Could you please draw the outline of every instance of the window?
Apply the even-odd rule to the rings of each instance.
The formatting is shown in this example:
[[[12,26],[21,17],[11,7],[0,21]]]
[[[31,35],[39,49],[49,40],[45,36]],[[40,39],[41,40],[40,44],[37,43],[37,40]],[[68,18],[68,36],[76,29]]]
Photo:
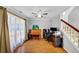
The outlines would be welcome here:
[[[13,15],[9,13],[8,14],[8,24],[9,30],[10,42],[11,52],[13,52],[15,48],[22,44],[24,42],[25,38],[25,20]]]

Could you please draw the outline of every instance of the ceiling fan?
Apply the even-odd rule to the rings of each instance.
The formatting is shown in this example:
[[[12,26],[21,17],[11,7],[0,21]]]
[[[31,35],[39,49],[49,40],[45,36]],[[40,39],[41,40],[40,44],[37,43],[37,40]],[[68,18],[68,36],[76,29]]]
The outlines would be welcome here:
[[[49,13],[40,9],[36,12],[32,12],[32,13],[35,17],[42,18],[43,16],[48,14]]]

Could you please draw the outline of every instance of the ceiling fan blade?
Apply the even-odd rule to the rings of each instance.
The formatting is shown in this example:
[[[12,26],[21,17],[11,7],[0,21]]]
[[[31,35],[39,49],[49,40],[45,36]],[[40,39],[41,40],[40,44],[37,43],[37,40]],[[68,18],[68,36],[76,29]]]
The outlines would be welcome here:
[[[36,16],[37,13],[32,12],[32,14],[35,14]]]
[[[47,15],[49,13],[43,13],[43,15]]]

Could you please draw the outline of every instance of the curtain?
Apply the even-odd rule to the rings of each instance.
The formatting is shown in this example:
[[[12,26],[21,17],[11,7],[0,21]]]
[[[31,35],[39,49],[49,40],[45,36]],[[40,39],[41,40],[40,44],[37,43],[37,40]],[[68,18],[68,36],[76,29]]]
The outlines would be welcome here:
[[[10,46],[11,52],[14,52],[14,50],[16,47],[16,29],[15,31],[16,22],[15,24],[16,20],[15,16],[9,13],[8,14],[8,21],[9,33],[10,42]]]
[[[7,18],[7,12],[6,8],[0,6],[0,52],[4,53],[9,52],[10,52],[10,48],[9,35],[8,25],[7,20],[8,16]]]
[[[8,20],[9,32],[10,40],[10,44],[11,52],[15,52],[14,51],[16,48],[17,47],[21,45],[21,43],[22,45],[25,40],[25,20],[18,17],[10,13],[8,13]]]

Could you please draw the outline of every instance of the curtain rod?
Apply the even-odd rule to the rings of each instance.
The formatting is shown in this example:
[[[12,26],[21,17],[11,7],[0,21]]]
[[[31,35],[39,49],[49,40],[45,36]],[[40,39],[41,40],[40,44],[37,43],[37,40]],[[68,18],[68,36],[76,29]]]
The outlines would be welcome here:
[[[27,20],[24,18],[19,16],[12,12],[8,10],[7,11],[7,12],[16,16],[22,19]]]
[[[22,19],[26,20],[26,19],[20,16],[9,10],[10,9],[5,6],[0,6],[0,8],[6,8],[8,13],[12,14]]]
[[[12,14],[22,19],[26,20],[26,19],[12,12],[8,10],[6,6],[0,6],[0,8],[6,8],[8,13]]]

